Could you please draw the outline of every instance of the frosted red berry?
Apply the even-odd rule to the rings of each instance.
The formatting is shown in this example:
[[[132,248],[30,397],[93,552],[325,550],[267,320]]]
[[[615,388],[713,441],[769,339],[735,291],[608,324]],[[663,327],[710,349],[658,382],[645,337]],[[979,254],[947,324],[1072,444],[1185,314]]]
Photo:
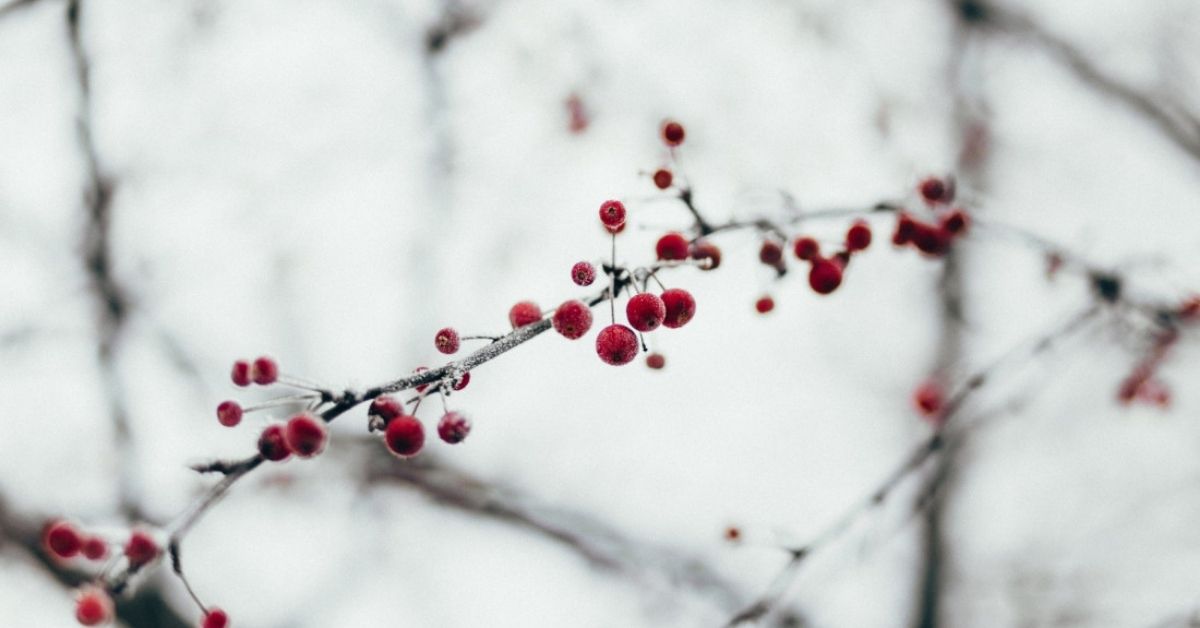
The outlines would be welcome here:
[[[664,190],[670,187],[673,181],[673,175],[671,171],[666,169],[659,169],[653,173],[653,182],[657,188]]]
[[[942,229],[951,234],[957,235],[966,231],[969,225],[969,216],[961,209],[955,209],[941,218],[940,225]]]
[[[659,260],[669,261],[684,260],[688,258],[690,245],[687,239],[679,233],[672,232],[664,235],[656,242],[656,255]]]
[[[685,132],[684,128],[680,123],[673,121],[668,121],[663,124],[661,132],[662,138],[667,145],[672,147],[680,145],[685,140]]]
[[[251,376],[255,384],[264,385],[268,385],[274,383],[278,378],[279,370],[276,362],[271,357],[263,356],[254,360],[251,370]]]
[[[261,434],[257,444],[259,453],[268,461],[281,461],[287,459],[292,454],[286,442],[284,425],[278,424],[272,424],[265,428]]]
[[[45,530],[43,540],[46,547],[51,553],[60,558],[69,559],[79,554],[83,545],[83,537],[73,525],[64,521],[58,521],[50,524]]]
[[[589,286],[595,281],[596,275],[596,269],[594,265],[589,262],[581,261],[573,265],[571,271],[571,276],[572,280],[576,285],[583,286]]]
[[[251,383],[251,367],[249,362],[244,360],[237,360],[233,365],[231,371],[231,379],[234,384],[240,387],[248,387]]]
[[[809,286],[817,293],[823,295],[830,294],[840,286],[843,274],[840,266],[833,261],[825,259],[818,259],[813,262],[809,275]]]
[[[514,329],[528,325],[538,321],[542,318],[542,313],[538,305],[530,301],[521,301],[512,306],[509,313],[509,319],[511,324]]]
[[[665,290],[661,296],[666,312],[663,325],[669,328],[679,328],[688,323],[694,316],[696,309],[696,302],[688,291],[677,288]]]
[[[932,419],[940,416],[944,408],[945,401],[943,387],[936,381],[930,380],[919,385],[913,394],[913,402],[916,409],[924,416]]]
[[[236,401],[228,400],[220,403],[217,407],[216,411],[218,420],[221,425],[228,427],[233,427],[238,425],[242,420],[244,413],[243,409]]]
[[[651,353],[646,356],[645,364],[649,368],[655,370],[660,370],[665,367],[665,356],[659,353]]]
[[[463,390],[469,383],[471,379],[471,372],[464,372],[452,386],[453,390],[458,391]]]
[[[627,364],[636,357],[638,350],[638,343],[636,335],[630,328],[619,324],[612,324],[601,330],[596,339],[596,350],[601,360],[608,364],[616,366]]]
[[[601,204],[599,211],[599,216],[602,224],[610,229],[614,229],[624,225],[626,218],[626,208],[620,201],[614,200],[608,200]]]
[[[470,420],[459,412],[450,411],[446,413],[439,421],[437,429],[439,437],[445,442],[449,444],[457,444],[464,440],[470,432],[472,425]]]
[[[101,538],[92,536],[83,541],[81,552],[85,558],[95,561],[104,559],[108,554],[108,544]]]
[[[783,256],[783,250],[779,243],[773,240],[768,239],[763,241],[759,251],[759,259],[763,264],[771,266],[777,266],[782,262]]]
[[[458,332],[455,329],[447,327],[440,330],[435,334],[435,346],[440,353],[447,354],[452,354],[457,352],[460,347],[460,340]]]
[[[593,321],[592,313],[589,307],[580,300],[568,300],[557,308],[552,318],[552,324],[555,330],[566,338],[573,340],[581,337],[589,331]]]
[[[936,177],[928,177],[920,182],[918,186],[918,190],[923,199],[930,204],[943,203],[947,203],[953,200],[953,186],[946,181]]]
[[[762,296],[756,301],[755,306],[756,311],[761,314],[765,314],[770,312],[774,309],[775,305],[773,298],[769,296]]]
[[[226,612],[216,607],[210,607],[205,613],[202,618],[201,624],[201,628],[228,628],[229,624],[228,616]]]
[[[138,567],[153,561],[160,553],[159,545],[150,534],[140,530],[134,530],[124,548],[124,554],[128,560],[131,567]]]
[[[853,223],[846,233],[846,249],[851,252],[864,250],[869,247],[872,241],[872,232],[869,225],[866,221],[860,220]]]
[[[423,425],[414,416],[400,416],[389,422],[384,434],[384,442],[388,449],[394,454],[400,457],[405,458],[413,456],[420,452],[424,445],[425,437]]]
[[[97,587],[87,587],[79,592],[76,602],[75,617],[79,624],[86,626],[95,626],[111,621],[114,613],[114,606],[111,597],[104,591]]]
[[[395,397],[388,395],[383,395],[373,399],[368,408],[368,416],[378,416],[386,422],[404,414],[405,409],[402,403]]]
[[[692,244],[690,251],[691,259],[704,262],[701,270],[713,270],[719,267],[721,260],[721,250],[714,244],[706,240],[698,240]]]
[[[807,236],[803,236],[796,239],[793,244],[793,252],[797,258],[805,261],[809,261],[820,255],[820,246],[816,239]]]
[[[649,293],[643,293],[633,296],[627,303],[626,312],[629,323],[635,330],[643,332],[651,332],[658,328],[663,322],[666,316],[666,307],[663,301],[659,296]]]
[[[310,413],[301,413],[290,418],[285,427],[285,442],[289,450],[301,458],[308,458],[318,455],[324,450],[328,437],[328,430],[323,420]]]

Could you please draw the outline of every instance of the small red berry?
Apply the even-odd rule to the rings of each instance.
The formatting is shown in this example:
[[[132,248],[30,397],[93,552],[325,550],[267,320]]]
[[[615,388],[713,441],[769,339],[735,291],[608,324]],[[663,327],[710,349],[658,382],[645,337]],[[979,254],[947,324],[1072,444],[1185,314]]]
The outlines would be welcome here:
[[[573,265],[571,272],[572,279],[575,284],[581,286],[589,286],[594,282],[596,275],[596,269],[594,265],[589,262],[581,261]]]
[[[724,536],[727,541],[733,543],[739,542],[742,537],[742,532],[737,526],[730,526],[725,529]]]
[[[945,202],[947,203],[953,200],[953,185],[936,177],[928,177],[920,182],[918,188],[920,194],[926,202],[933,204]]]
[[[460,339],[456,330],[448,327],[438,331],[435,336],[435,346],[440,353],[447,354],[452,354],[458,352],[460,345]]]
[[[233,383],[240,387],[246,387],[250,385],[251,381],[251,367],[248,361],[242,360],[237,360],[233,365],[231,372],[231,378]]]
[[[645,364],[649,368],[655,370],[661,370],[665,365],[665,358],[662,354],[656,353],[651,353],[646,356]]]
[[[836,262],[825,259],[816,259],[813,264],[809,274],[809,285],[817,293],[823,295],[829,294],[838,288],[842,281],[842,269]]]
[[[512,306],[509,313],[509,319],[511,324],[514,329],[528,325],[538,321],[542,318],[542,313],[538,305],[530,301],[521,301]]]
[[[755,307],[756,311],[761,314],[765,314],[770,312],[774,309],[775,305],[773,298],[770,295],[760,297],[756,302]]]
[[[105,558],[108,554],[108,544],[102,538],[96,537],[89,537],[84,542],[82,546],[82,553],[87,559],[95,561]]]
[[[918,222],[914,226],[912,241],[919,251],[933,257],[942,256],[948,252],[954,235],[942,228]]]
[[[969,225],[969,216],[961,209],[956,209],[941,218],[940,225],[942,229],[949,233],[956,235],[965,232]]]
[[[600,206],[599,213],[600,219],[603,224],[611,230],[623,226],[626,220],[626,208],[620,201],[614,200],[607,200]]]
[[[593,319],[590,308],[580,300],[568,300],[559,306],[552,317],[552,323],[555,330],[568,339],[578,339],[587,333],[590,329]]]
[[[45,529],[43,540],[45,545],[49,551],[59,558],[68,559],[78,555],[83,545],[83,538],[73,525],[64,521],[58,521],[52,523]]]
[[[384,441],[388,449],[394,454],[400,457],[405,458],[413,456],[420,452],[424,444],[425,437],[423,425],[414,416],[400,416],[391,421],[385,430]]]
[[[612,324],[601,330],[596,339],[596,352],[605,363],[616,366],[627,364],[636,357],[638,350],[638,341],[634,332],[626,326],[618,324]]]
[[[820,252],[820,247],[818,241],[811,237],[805,236],[795,239],[793,246],[793,251],[796,257],[801,260],[808,261],[812,260],[819,256]]]
[[[463,390],[469,383],[471,379],[471,374],[468,370],[468,372],[464,372],[452,386],[453,390],[458,391]]]
[[[287,459],[292,454],[286,442],[284,425],[279,424],[272,424],[265,428],[260,437],[257,446],[260,454],[265,459],[269,461],[281,461]]]
[[[943,410],[945,402],[944,393],[940,384],[933,380],[928,380],[919,385],[913,395],[913,404],[922,415],[931,420],[937,421]]]
[[[278,367],[276,362],[271,357],[263,356],[256,359],[253,363],[251,371],[251,377],[256,384],[263,385],[268,385],[274,383],[278,377]]]
[[[872,232],[868,223],[863,220],[857,220],[848,230],[846,236],[846,247],[848,251],[852,252],[864,250],[871,244],[872,238]]]
[[[404,414],[404,405],[395,397],[388,395],[384,395],[376,398],[372,401],[368,409],[368,416],[378,416],[386,422]]]
[[[286,425],[284,436],[287,447],[300,458],[309,458],[320,454],[323,450],[327,441],[328,432],[323,420],[310,413],[301,413],[292,417]]]
[[[694,260],[708,262],[700,268],[703,270],[713,270],[719,267],[721,260],[721,251],[716,245],[706,240],[698,240],[692,244],[690,251],[691,257]]]
[[[201,628],[228,628],[229,624],[228,616],[225,611],[215,607],[210,607],[205,613],[202,618]]]
[[[233,427],[239,424],[243,417],[244,412],[242,407],[236,401],[228,400],[220,403],[216,410],[218,419],[221,425],[228,427]]]
[[[656,244],[656,253],[659,260],[671,261],[687,259],[689,254],[689,244],[686,238],[678,233],[672,232],[664,235],[660,238]]]
[[[673,147],[681,144],[685,138],[685,131],[682,125],[674,121],[666,121],[662,127],[662,138],[666,144]]]
[[[428,367],[420,366],[413,370],[414,375],[429,371]],[[429,384],[422,384],[415,387],[418,393],[424,392]],[[510,321],[511,319],[511,312],[510,314]]]
[[[660,189],[664,190],[670,187],[673,181],[673,175],[671,171],[666,169],[658,169],[653,175],[653,180],[656,187]]]
[[[759,258],[762,263],[766,265],[776,267],[782,262],[783,256],[783,250],[779,243],[773,240],[768,239],[763,241],[759,253]]]
[[[649,293],[643,293],[633,296],[627,303],[626,312],[629,323],[635,330],[643,332],[651,332],[658,328],[663,322],[666,315],[666,308],[664,302],[659,296]]]
[[[131,567],[138,567],[153,561],[161,552],[158,544],[150,534],[140,530],[134,530],[124,548],[124,554],[128,559]]]
[[[673,288],[664,291],[661,297],[665,305],[666,313],[663,325],[669,328],[679,328],[688,323],[694,316],[696,309],[696,302],[690,293],[683,289]]]
[[[471,421],[460,413],[452,411],[443,415],[438,424],[438,433],[440,438],[445,442],[449,444],[457,444],[464,440],[470,432],[472,426]]]
[[[114,606],[111,597],[103,590],[92,585],[79,591],[76,603],[75,616],[77,621],[83,626],[95,626],[112,620],[114,612]]]
[[[916,221],[906,212],[899,212],[896,226],[892,240],[893,244],[900,246],[909,243],[912,239],[917,227]]]

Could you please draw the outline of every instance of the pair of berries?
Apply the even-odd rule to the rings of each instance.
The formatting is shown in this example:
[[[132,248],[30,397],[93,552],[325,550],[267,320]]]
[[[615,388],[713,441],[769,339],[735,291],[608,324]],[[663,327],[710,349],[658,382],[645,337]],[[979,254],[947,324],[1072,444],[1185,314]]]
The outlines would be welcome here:
[[[721,261],[721,251],[716,245],[703,238],[690,243],[687,238],[678,232],[669,232],[661,237],[657,242],[655,248],[657,259],[661,261],[682,261],[690,258],[705,263],[701,266],[701,270],[712,270],[718,267]]]
[[[328,440],[328,430],[323,419],[311,413],[304,412],[295,415],[288,420],[286,424],[274,424],[267,427],[260,436],[258,443],[258,449],[263,458],[270,461],[282,461],[294,454],[301,458],[313,457],[323,452]]]
[[[957,237],[965,233],[969,225],[969,217],[962,209],[955,209],[941,215],[935,223],[921,222],[905,211],[899,213],[892,241],[896,246],[912,245],[921,252],[932,257],[939,257],[946,254]]]
[[[269,385],[277,381],[279,374],[279,367],[273,358],[262,356],[252,361],[239,360],[234,363],[231,373],[231,378],[234,384],[240,387],[247,387],[252,383],[260,385]]]

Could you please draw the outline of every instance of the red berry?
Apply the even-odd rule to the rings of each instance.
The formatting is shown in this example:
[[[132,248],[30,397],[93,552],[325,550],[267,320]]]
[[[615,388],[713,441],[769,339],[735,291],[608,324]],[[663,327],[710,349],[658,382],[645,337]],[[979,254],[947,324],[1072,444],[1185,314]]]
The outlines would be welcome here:
[[[658,328],[663,322],[666,315],[666,308],[664,302],[659,296],[649,293],[642,293],[634,296],[627,303],[626,312],[629,323],[635,330],[643,332],[651,332]]]
[[[694,316],[696,309],[696,302],[690,293],[683,289],[673,288],[664,291],[661,297],[665,307],[666,313],[663,325],[669,328],[679,328],[688,323]]]
[[[265,459],[269,461],[281,461],[287,459],[292,454],[286,442],[284,425],[279,424],[272,424],[265,428],[261,435],[257,444],[260,455]]]
[[[941,218],[940,225],[942,229],[949,233],[956,235],[965,232],[969,225],[969,216],[961,209],[956,209]]]
[[[95,626],[112,620],[114,612],[114,607],[111,597],[100,588],[89,586],[79,592],[76,603],[75,616],[77,621],[83,626]]]
[[[449,444],[456,444],[464,440],[470,432],[472,426],[471,421],[460,413],[451,411],[443,415],[438,424],[438,433],[440,438],[445,442]]]
[[[242,419],[244,413],[242,407],[236,401],[228,400],[220,403],[217,408],[217,416],[221,425],[228,427],[233,427],[239,424]]]
[[[759,253],[759,259],[763,264],[771,266],[778,266],[783,258],[783,250],[779,243],[773,240],[768,239],[763,241]]]
[[[231,372],[231,378],[233,383],[240,387],[246,387],[250,385],[251,381],[251,377],[250,373],[251,369],[249,362],[242,360],[237,360],[233,365]]]
[[[469,383],[471,378],[471,374],[469,371],[464,373],[458,378],[457,382],[452,385],[453,390],[458,391],[463,390]]]
[[[680,123],[673,121],[666,121],[662,127],[662,138],[666,144],[673,147],[681,144],[685,138],[685,131]]]
[[[368,409],[368,416],[379,416],[386,422],[404,414],[404,405],[395,397],[388,395],[384,395],[373,399]]]
[[[816,259],[809,273],[809,284],[816,293],[826,295],[837,289],[842,281],[842,268],[833,261],[825,259]]]
[[[943,255],[948,252],[954,235],[942,228],[916,222],[913,229],[912,241],[918,250],[928,255],[936,257]]]
[[[953,186],[945,181],[936,177],[928,177],[920,182],[918,189],[920,194],[927,203],[934,204],[944,202],[948,203],[953,200]]]
[[[626,220],[626,210],[624,205],[620,201],[614,200],[609,200],[602,203],[599,210],[599,214],[602,224],[611,230],[623,226]]]
[[[153,561],[160,553],[159,545],[149,533],[139,530],[134,530],[124,548],[124,554],[127,558],[131,567],[138,567]]]
[[[906,212],[899,212],[896,226],[892,240],[894,245],[904,245],[911,241],[916,230],[917,224],[915,220]]]
[[[773,298],[769,296],[763,296],[758,299],[755,304],[755,308],[758,313],[763,314],[768,313],[774,309],[775,305]]]
[[[700,268],[703,270],[713,270],[719,267],[721,260],[721,251],[716,245],[706,240],[698,240],[692,244],[690,251],[691,257],[694,260],[708,262]]]
[[[552,323],[555,330],[568,339],[578,339],[589,331],[593,320],[590,308],[580,300],[568,300],[559,306],[552,317]]]
[[[945,398],[942,386],[936,380],[927,380],[918,386],[913,395],[913,403],[919,413],[932,423],[939,426],[942,421],[945,404]]]
[[[664,235],[659,239],[656,245],[656,253],[659,260],[673,261],[687,259],[689,254],[689,244],[686,238],[678,233],[672,232]]]
[[[742,537],[742,532],[737,526],[730,526],[725,529],[724,536],[726,540],[732,543],[735,543],[740,541]]]
[[[653,175],[653,180],[656,187],[660,189],[664,190],[670,187],[673,181],[673,176],[672,172],[666,169],[658,169]]]
[[[108,554],[108,544],[102,539],[98,537],[89,537],[84,542],[82,546],[82,553],[88,560],[100,560],[105,558]]]
[[[413,370],[413,374],[418,374],[429,371],[428,367],[420,366]],[[415,387],[418,393],[424,392],[429,384],[422,384]],[[511,312],[510,314],[510,321],[511,319]]]
[[[662,354],[656,353],[651,353],[647,355],[645,362],[648,368],[655,370],[661,370],[665,365],[665,358]]]
[[[50,524],[45,530],[43,538],[44,544],[49,551],[59,558],[68,559],[77,555],[81,550],[83,543],[83,538],[71,523],[58,521]]]
[[[263,356],[256,359],[253,363],[251,370],[251,377],[256,384],[263,385],[268,385],[274,383],[278,377],[278,367],[276,362],[271,357]]]
[[[225,611],[215,607],[210,607],[205,613],[202,618],[201,628],[227,628],[229,624],[228,616]]]
[[[323,450],[327,441],[328,432],[323,420],[310,413],[301,413],[292,417],[286,425],[284,436],[287,447],[300,458],[309,458],[320,454]]]
[[[438,331],[435,336],[435,346],[437,350],[444,354],[452,354],[458,352],[460,345],[460,339],[456,330],[448,327]]]
[[[596,352],[605,363],[616,366],[626,364],[636,357],[638,350],[638,342],[635,333],[626,326],[618,324],[612,324],[601,330],[596,339]]]
[[[793,252],[797,258],[806,261],[812,260],[819,256],[820,252],[820,247],[818,241],[811,237],[804,236],[796,239],[793,246]]]
[[[848,251],[852,252],[864,250],[871,244],[872,238],[872,232],[868,223],[863,220],[857,220],[848,230],[846,236],[846,247]]]
[[[572,279],[575,284],[581,286],[589,286],[594,282],[596,275],[596,269],[593,264],[585,261],[580,261],[573,265],[571,272]]]
[[[538,321],[542,318],[542,313],[539,307],[534,303],[530,301],[521,301],[512,306],[509,313],[509,319],[511,324],[514,329],[528,325]]]
[[[388,423],[384,436],[384,441],[388,449],[394,454],[400,457],[405,458],[413,456],[420,452],[424,444],[425,438],[423,426],[414,416],[400,416]]]

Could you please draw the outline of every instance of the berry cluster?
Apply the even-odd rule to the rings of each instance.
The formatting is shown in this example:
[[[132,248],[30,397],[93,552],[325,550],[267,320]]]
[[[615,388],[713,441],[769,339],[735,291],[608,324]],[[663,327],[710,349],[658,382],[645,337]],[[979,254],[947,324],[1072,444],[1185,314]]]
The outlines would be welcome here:
[[[424,426],[415,415],[420,403],[419,397],[411,414],[407,411],[404,403],[397,398],[389,395],[384,395],[374,399],[368,409],[372,430],[382,430],[384,443],[390,452],[401,458],[408,458],[416,455],[423,449],[425,442]],[[448,444],[456,444],[462,442],[471,431],[471,421],[461,413],[453,411],[446,411],[441,418],[437,427],[439,437]]]
[[[930,176],[919,183],[917,190],[932,215],[932,222],[922,221],[906,211],[899,212],[892,240],[895,245],[900,246],[911,245],[923,254],[933,257],[940,257],[947,253],[956,238],[966,233],[970,223],[969,217],[963,209],[950,206],[955,197],[955,186],[952,178],[942,179]]]

